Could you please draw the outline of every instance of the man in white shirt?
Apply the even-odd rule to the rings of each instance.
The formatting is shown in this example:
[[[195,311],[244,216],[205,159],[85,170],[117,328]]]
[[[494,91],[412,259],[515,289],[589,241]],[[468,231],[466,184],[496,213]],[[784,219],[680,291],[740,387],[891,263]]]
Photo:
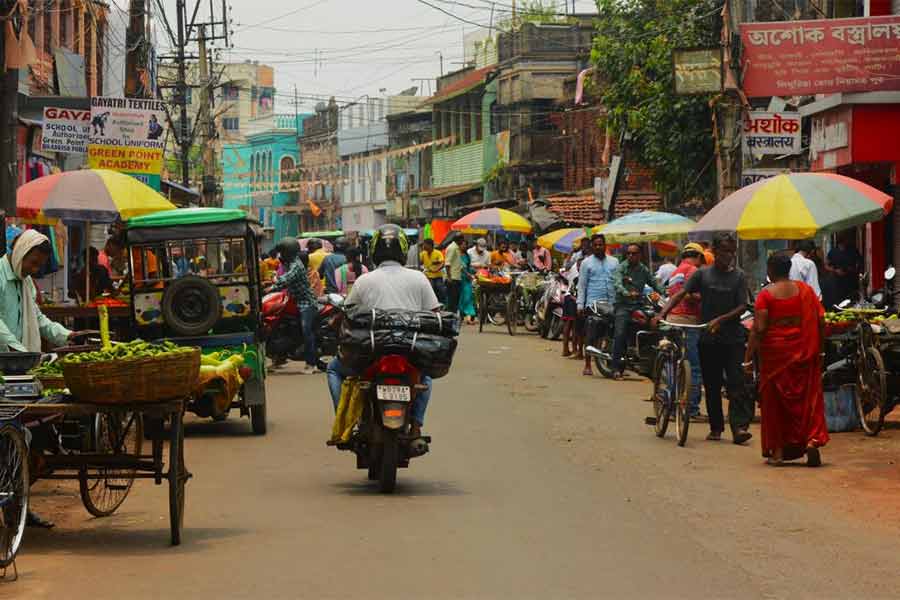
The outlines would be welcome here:
[[[467,251],[471,261],[471,267],[474,269],[488,268],[490,264],[490,252],[487,251],[487,241],[483,238],[479,238],[474,246]]]
[[[822,294],[820,289],[816,264],[809,257],[815,252],[815,244],[813,240],[803,240],[797,246],[797,250],[791,259],[792,264],[789,276],[791,280],[803,282],[810,286],[821,301]]]
[[[394,224],[380,226],[372,240],[370,255],[377,268],[359,277],[345,301],[345,306],[352,306],[368,310],[377,309],[383,310],[438,311],[441,305],[429,281],[424,273],[406,268],[402,263],[408,250],[406,237],[402,229]],[[431,393],[432,378],[423,375],[421,382],[429,389],[417,395],[413,405],[413,424],[411,428],[412,438],[420,435]],[[349,369],[343,366],[339,358],[334,358],[327,368],[327,379],[335,410],[340,402],[341,389],[344,378],[353,374]]]

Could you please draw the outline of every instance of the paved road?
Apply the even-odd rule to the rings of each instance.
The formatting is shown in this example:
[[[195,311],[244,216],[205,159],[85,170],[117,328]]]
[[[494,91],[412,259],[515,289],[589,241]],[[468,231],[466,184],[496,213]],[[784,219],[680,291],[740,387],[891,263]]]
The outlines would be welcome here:
[[[765,598],[896,597],[900,565],[892,532],[837,516],[830,505],[790,492],[790,486],[814,485],[817,471],[809,469],[766,469],[756,448],[704,442],[701,427],[695,425],[688,448],[678,449],[672,440],[657,440],[643,424],[647,383],[637,381],[616,383],[581,377],[579,364],[558,357],[559,346],[531,337],[511,337],[497,333],[463,336],[452,375],[437,382],[427,428],[434,436],[433,452],[401,473],[396,495],[382,497],[354,466],[352,456],[324,447],[331,417],[323,376],[279,375],[270,379],[270,434],[264,438],[249,436],[247,421],[191,424],[186,458],[196,477],[189,483],[185,544],[169,548],[165,488],[139,482],[119,514],[104,520],[90,519],[59,489],[41,486],[37,507],[69,502],[73,508],[54,531],[29,531],[17,584],[0,586],[0,593],[27,598],[383,598]]]

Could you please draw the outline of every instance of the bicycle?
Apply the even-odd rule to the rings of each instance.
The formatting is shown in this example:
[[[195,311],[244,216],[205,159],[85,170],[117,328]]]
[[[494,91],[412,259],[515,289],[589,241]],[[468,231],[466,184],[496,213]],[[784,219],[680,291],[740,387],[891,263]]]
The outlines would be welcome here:
[[[655,417],[648,418],[648,423],[655,425],[655,434],[662,439],[665,435],[674,411],[678,446],[683,447],[686,443],[690,422],[689,405],[691,386],[691,366],[686,357],[685,329],[706,329],[706,324],[694,325],[673,323],[666,321],[660,321],[665,327],[661,329],[662,337],[656,346],[656,355],[651,373],[651,380],[653,384],[653,394],[652,399]]]
[[[13,406],[0,406],[0,569],[5,569],[14,564],[17,553],[21,545],[24,533],[28,508],[30,479],[28,453],[24,428],[19,419],[24,409]]]

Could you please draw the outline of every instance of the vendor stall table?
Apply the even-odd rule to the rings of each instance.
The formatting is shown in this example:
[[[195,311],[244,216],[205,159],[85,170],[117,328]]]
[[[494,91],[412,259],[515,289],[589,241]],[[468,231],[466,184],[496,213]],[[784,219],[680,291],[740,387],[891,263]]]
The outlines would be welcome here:
[[[185,467],[183,417],[186,399],[144,404],[117,404],[113,405],[91,404],[54,398],[52,401],[31,403],[0,402],[0,406],[15,406],[24,410],[19,419],[27,425],[40,427],[50,423],[88,421],[93,438],[82,451],[43,453],[45,467],[39,478],[80,481],[82,499],[89,512],[96,516],[105,516],[113,513],[124,500],[134,479],[153,479],[157,485],[168,481],[171,545],[180,545],[184,518],[185,484],[191,476]],[[164,442],[169,439],[168,470],[163,460]],[[141,451],[145,438],[151,441],[151,454],[146,454]]]

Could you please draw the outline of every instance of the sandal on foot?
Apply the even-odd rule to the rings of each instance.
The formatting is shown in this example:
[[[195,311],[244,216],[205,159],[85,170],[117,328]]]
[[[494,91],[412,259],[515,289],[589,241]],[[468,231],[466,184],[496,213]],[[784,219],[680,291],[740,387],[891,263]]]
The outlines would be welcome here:
[[[710,432],[706,437],[707,442],[708,441],[720,441],[722,437],[722,433],[720,432]]]
[[[812,446],[807,448],[806,452],[807,460],[807,466],[812,467],[817,467],[821,466],[821,454],[818,448]]]
[[[593,374],[592,369],[588,368],[585,368],[582,373],[583,376],[587,376],[589,377],[593,376]]]

